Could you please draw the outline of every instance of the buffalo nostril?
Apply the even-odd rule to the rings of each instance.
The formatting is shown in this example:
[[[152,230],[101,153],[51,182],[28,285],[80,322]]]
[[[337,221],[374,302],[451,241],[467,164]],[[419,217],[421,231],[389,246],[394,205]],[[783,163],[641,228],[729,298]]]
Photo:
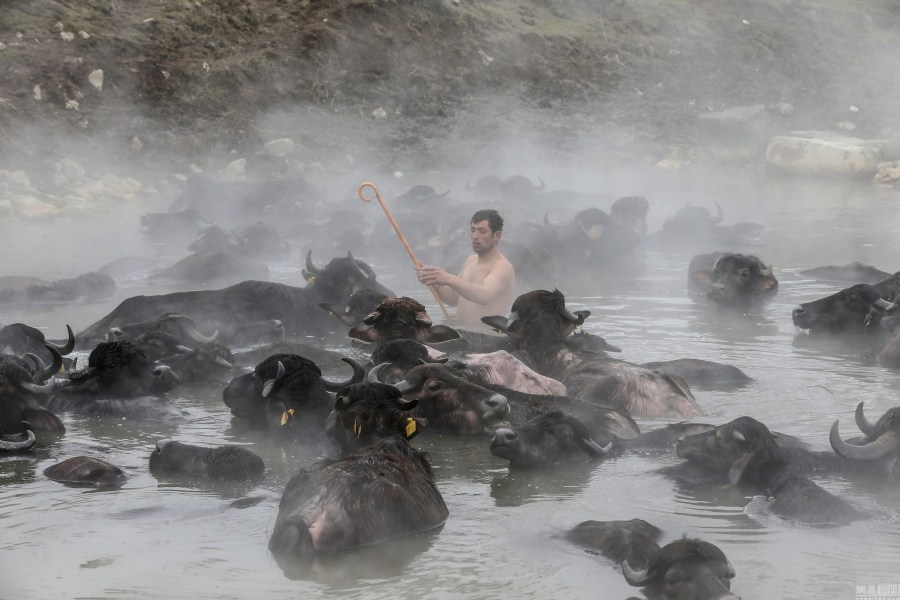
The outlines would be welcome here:
[[[171,373],[172,371],[170,367],[163,365],[155,368],[152,372],[153,375],[157,377],[162,377],[167,375]]]
[[[108,338],[112,341],[119,339],[124,338],[124,331],[118,327],[114,327],[109,329],[108,334]]]
[[[516,433],[512,430],[507,428],[502,428],[495,431],[494,437],[491,443],[508,443],[514,440],[518,437]]]
[[[802,307],[798,307],[794,309],[793,308],[792,314],[794,317],[802,315],[806,312],[806,309]]]

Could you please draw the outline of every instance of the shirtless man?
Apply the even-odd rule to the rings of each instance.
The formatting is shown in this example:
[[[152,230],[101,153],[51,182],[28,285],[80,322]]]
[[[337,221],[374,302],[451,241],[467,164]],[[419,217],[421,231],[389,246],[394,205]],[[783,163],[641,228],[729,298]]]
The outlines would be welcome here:
[[[446,304],[457,307],[457,320],[464,325],[480,325],[480,317],[492,315],[506,315],[512,302],[515,286],[515,274],[513,266],[499,250],[498,244],[502,234],[503,219],[495,209],[484,209],[476,212],[471,219],[471,238],[474,255],[467,258],[459,274],[453,275],[438,267],[424,266],[418,269],[419,282],[434,287],[440,297]]]

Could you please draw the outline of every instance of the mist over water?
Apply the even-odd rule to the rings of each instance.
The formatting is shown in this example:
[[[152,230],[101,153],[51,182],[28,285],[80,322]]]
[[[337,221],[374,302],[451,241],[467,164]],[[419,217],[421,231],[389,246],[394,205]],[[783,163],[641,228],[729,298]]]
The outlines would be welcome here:
[[[30,453],[0,457],[0,513],[6,534],[2,540],[0,595],[7,597],[156,598],[166,596],[231,598],[358,597],[464,598],[527,597],[622,598],[634,593],[615,566],[564,541],[561,534],[583,520],[643,518],[664,529],[664,543],[688,533],[721,546],[738,571],[732,590],[744,597],[853,598],[856,584],[894,582],[900,553],[900,492],[880,482],[850,483],[838,477],[816,478],[821,485],[871,513],[873,518],[839,528],[798,526],[769,514],[765,500],[718,488],[701,495],[653,472],[676,462],[675,456],[630,455],[598,464],[510,474],[505,462],[489,455],[487,441],[423,434],[414,443],[430,453],[438,484],[451,513],[441,530],[318,561],[311,573],[284,573],[265,548],[284,486],[293,471],[323,458],[319,450],[283,443],[233,422],[218,388],[180,388],[170,397],[189,417],[177,424],[92,420],[66,416],[66,435]],[[623,270],[597,274],[595,279],[558,283],[570,308],[593,311],[584,327],[623,349],[622,358],[634,362],[691,357],[735,364],[756,381],[731,390],[693,390],[708,422],[721,423],[746,414],[825,450],[831,421],[841,418],[842,432],[853,431],[853,408],[864,399],[871,419],[897,403],[899,374],[864,362],[860,345],[810,339],[794,330],[789,312],[796,304],[827,295],[842,286],[801,278],[799,269],[856,260],[894,271],[900,218],[896,192],[859,182],[756,178],[745,172],[728,177],[640,176],[546,169],[530,171],[556,190],[578,180],[583,190],[614,197],[645,194],[650,202],[649,229],[652,233],[685,202],[705,206],[721,203],[727,223],[753,221],[766,225],[758,246],[735,249],[755,253],[774,267],[779,293],[757,316],[725,315],[687,299],[687,266],[692,256],[718,248],[643,245]],[[142,237],[133,214],[123,210],[92,221],[45,223],[6,228],[4,255],[17,271],[51,279],[86,271],[125,254],[173,259],[183,251]],[[200,444],[246,443],[267,462],[266,480],[254,487],[204,486],[157,480],[146,468],[155,441],[167,437]],[[97,304],[0,308],[2,323],[21,321],[39,327],[51,338],[62,337],[66,322],[79,332],[130,295],[159,292],[158,288],[140,279],[122,281],[115,297]],[[76,453],[97,456],[122,466],[131,478],[118,492],[66,487],[43,477],[43,469]],[[441,312],[416,278],[396,238],[372,261],[380,280],[397,292],[421,300],[437,323]],[[271,278],[298,286],[305,248],[293,248],[290,258],[274,265]],[[538,222],[547,208],[561,220],[584,206],[517,207]],[[379,207],[355,201],[356,210],[384,226]],[[317,262],[344,253],[316,249]],[[643,420],[642,430],[662,424]],[[37,253],[33,241],[38,234],[43,240]],[[451,194],[466,197],[456,184]]]

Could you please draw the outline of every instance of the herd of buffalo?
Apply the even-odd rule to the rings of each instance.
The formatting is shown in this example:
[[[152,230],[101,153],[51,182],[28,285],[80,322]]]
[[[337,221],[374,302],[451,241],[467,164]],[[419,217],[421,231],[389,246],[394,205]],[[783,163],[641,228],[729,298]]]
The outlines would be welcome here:
[[[434,324],[419,300],[397,295],[377,280],[369,258],[390,231],[311,202],[320,191],[305,182],[223,183],[192,180],[170,211],[141,217],[147,236],[188,236],[190,255],[170,267],[149,269],[152,259],[125,258],[97,272],[53,282],[17,277],[0,278],[0,303],[90,301],[113,292],[124,269],[150,283],[164,279],[185,282],[186,291],[129,297],[97,322],[52,342],[34,327],[17,322],[0,328],[0,452],[25,452],[64,433],[67,413],[92,418],[177,420],[189,418],[167,395],[178,386],[218,386],[232,417],[288,443],[326,448],[332,459],[301,467],[286,484],[267,548],[280,564],[303,565],[319,554],[340,552],[439,527],[451,516],[426,455],[412,443],[417,435],[483,436],[485,448],[515,469],[551,469],[570,462],[600,462],[631,452],[675,453],[684,462],[662,469],[668,478],[698,486],[732,486],[771,499],[771,511],[796,523],[837,525],[867,518],[866,512],[817,485],[810,476],[821,472],[896,482],[900,471],[900,406],[871,421],[861,402],[855,414],[860,435],[844,440],[836,421],[828,435],[833,452],[817,451],[747,415],[723,424],[707,424],[691,387],[750,379],[735,366],[687,358],[638,365],[612,357],[619,349],[582,328],[591,311],[569,309],[557,282],[608,267],[647,243],[701,238],[724,249],[738,246],[763,229],[752,222],[724,226],[722,211],[687,205],[654,233],[647,233],[648,202],[642,197],[619,198],[606,210],[588,207],[562,223],[550,213],[539,223],[517,218],[516,207],[560,205],[568,197],[522,177],[484,177],[467,186],[468,204],[422,184],[392,199],[419,257],[454,271],[469,252],[467,226],[473,207],[498,206],[510,222],[499,247],[515,266],[522,290],[508,313],[482,319],[497,335]],[[663,532],[641,518],[628,521],[585,521],[567,532],[570,541],[603,556],[649,599],[690,600],[737,598],[729,589],[736,572],[722,547],[687,536],[660,545]],[[818,336],[867,336],[882,366],[900,369],[900,277],[856,263],[812,270],[809,276],[847,283],[844,290],[793,309],[793,325]],[[689,294],[712,310],[756,312],[779,290],[772,266],[756,256],[722,251],[695,256],[686,267]],[[152,474],[210,480],[259,481],[267,469],[250,445],[207,447],[161,439],[148,453]],[[44,470],[47,478],[71,484],[119,487],[128,476],[114,464],[78,455]],[[298,246],[305,250],[304,287],[269,281],[268,258],[285,259]],[[642,432],[634,418],[671,419],[670,425]],[[339,256],[317,266],[312,251]],[[346,354],[325,349],[350,337]],[[343,368],[345,380],[333,382],[322,375]]]

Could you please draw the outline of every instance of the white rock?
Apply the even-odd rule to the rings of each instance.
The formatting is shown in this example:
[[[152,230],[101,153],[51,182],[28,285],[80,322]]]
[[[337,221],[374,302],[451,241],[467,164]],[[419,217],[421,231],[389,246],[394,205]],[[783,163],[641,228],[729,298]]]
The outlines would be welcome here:
[[[226,179],[237,180],[243,179],[245,176],[245,172],[247,161],[243,158],[237,159],[231,162],[222,170],[222,174]]]
[[[201,167],[195,163],[191,163],[189,167],[192,173],[196,174],[200,174],[203,173],[203,168]]]
[[[64,158],[57,162],[56,165],[57,171],[61,173],[69,182],[76,183],[80,183],[84,181],[86,173],[84,168],[77,162],[68,158]]]
[[[85,31],[81,30],[78,33],[79,37],[81,37],[83,39],[88,39],[91,37],[90,34]]]
[[[889,161],[891,162],[878,163],[875,178],[877,182],[888,185],[896,185],[900,184],[900,161]]]
[[[17,216],[29,218],[36,218],[53,216],[59,213],[59,209],[52,205],[42,201],[35,197],[30,195],[19,194],[11,196],[10,200]]]
[[[881,159],[881,146],[885,142],[880,140],[864,140],[821,131],[801,131],[782,136],[775,136],[769,142],[766,152],[766,160],[770,166],[787,173],[809,175],[857,175],[874,174]]]
[[[856,125],[850,121],[842,121],[837,123],[838,128],[847,131],[852,131],[856,129]]]
[[[675,159],[664,159],[655,163],[654,167],[661,170],[673,172],[680,171],[690,164],[690,161]]]
[[[121,178],[115,175],[109,174],[103,177],[101,181],[107,195],[119,198],[130,199],[141,193],[143,189],[142,184],[137,180],[130,178]]]
[[[65,41],[73,41],[75,38],[75,34],[72,32],[68,32],[64,31],[60,33],[61,38]]]
[[[751,160],[761,155],[766,147],[770,117],[764,105],[753,105],[751,106],[737,106],[716,112],[705,113],[698,115],[698,127],[700,144],[711,156],[720,160],[733,161]]]
[[[294,153],[296,148],[292,139],[288,138],[279,138],[281,139],[272,140],[264,144],[264,149],[268,155],[276,157],[284,157]]]
[[[139,153],[143,150],[144,146],[142,141],[139,137],[135,136],[130,140],[129,146],[130,150],[135,153]]]
[[[76,110],[76,112],[79,108],[79,104],[78,101],[74,100],[69,100],[65,102],[65,108],[69,110]]]
[[[104,73],[102,69],[95,69],[88,75],[88,79],[89,83],[99,90],[102,90],[104,79]]]
[[[41,101],[42,99],[42,91],[40,85],[35,85],[33,88],[33,96],[36,101]]]
[[[372,114],[374,118],[381,119],[386,118],[387,114],[387,112],[384,108],[380,107],[373,110]]]

